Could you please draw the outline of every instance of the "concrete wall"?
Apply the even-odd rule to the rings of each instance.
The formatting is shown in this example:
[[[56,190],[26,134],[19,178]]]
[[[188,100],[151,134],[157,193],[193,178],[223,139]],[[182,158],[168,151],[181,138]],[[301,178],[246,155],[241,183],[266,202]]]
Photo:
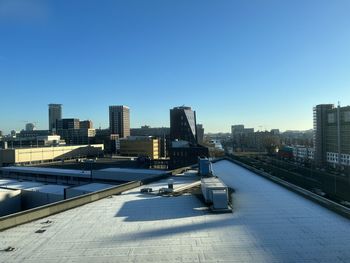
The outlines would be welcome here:
[[[135,182],[131,182],[120,185],[113,188],[108,189],[85,195],[77,197],[67,200],[60,201],[55,203],[32,209],[14,214],[2,217],[0,217],[0,231],[9,228],[39,219],[74,208],[110,196],[110,195],[119,194],[127,190],[137,187],[141,185],[140,180]]]
[[[113,188],[116,186],[106,184],[102,184],[94,183],[93,184],[89,184],[76,187],[68,188],[66,190],[66,199],[67,199],[83,195],[98,191],[105,190],[109,188]]]
[[[158,174],[152,174],[152,170],[150,170],[150,173],[139,173],[123,171],[108,171],[94,170],[93,172],[92,170],[92,175],[93,179],[107,180],[126,181],[124,182],[133,181],[141,181],[154,178],[157,178],[162,175]],[[165,176],[166,172],[161,176]]]
[[[0,217],[3,216],[21,211],[21,190],[17,190],[3,189],[0,188]]]
[[[61,195],[49,193],[45,193],[34,191],[22,190],[22,210],[32,209],[33,208],[41,206],[60,201],[64,200],[64,198],[63,194]]]

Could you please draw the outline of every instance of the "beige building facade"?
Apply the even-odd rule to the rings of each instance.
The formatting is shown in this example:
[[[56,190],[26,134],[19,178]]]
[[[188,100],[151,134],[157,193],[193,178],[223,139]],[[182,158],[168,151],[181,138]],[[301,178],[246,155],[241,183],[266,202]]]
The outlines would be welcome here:
[[[103,153],[104,148],[103,144],[94,144],[92,145],[63,146],[53,147],[25,148],[21,148],[5,149],[0,150],[0,166],[6,166],[18,164],[22,165],[39,163],[70,159],[79,158],[89,156],[98,156]]]

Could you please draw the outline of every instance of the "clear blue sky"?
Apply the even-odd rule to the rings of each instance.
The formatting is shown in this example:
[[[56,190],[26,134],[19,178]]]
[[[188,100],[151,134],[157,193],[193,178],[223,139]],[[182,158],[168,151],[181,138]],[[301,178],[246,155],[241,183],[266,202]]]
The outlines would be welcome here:
[[[231,124],[244,124],[255,128],[306,129],[312,128],[312,106],[322,103],[336,103],[339,99],[343,105],[350,105],[350,0],[294,0],[286,1],[236,0],[220,1],[162,0],[116,1],[65,0],[59,1],[0,0],[0,130],[8,132],[12,129],[21,130],[24,126],[24,120],[38,121],[38,128],[46,129],[48,125],[47,103],[60,103],[64,105],[63,111],[64,117],[74,117],[93,120],[95,126],[108,127],[108,106],[123,104],[131,107],[131,127],[138,127],[145,124],[153,126],[169,126],[169,109],[183,104],[191,106],[197,111],[197,122],[203,123],[206,132],[229,131]]]

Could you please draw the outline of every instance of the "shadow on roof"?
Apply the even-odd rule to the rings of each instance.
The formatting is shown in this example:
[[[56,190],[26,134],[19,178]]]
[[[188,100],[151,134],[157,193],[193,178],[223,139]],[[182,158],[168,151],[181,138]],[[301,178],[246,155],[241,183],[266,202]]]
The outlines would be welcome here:
[[[115,217],[125,217],[124,221],[128,222],[141,221],[151,221],[182,218],[189,217],[195,217],[204,215],[208,213],[202,203],[198,200],[192,196],[166,197],[155,196],[145,195],[140,195],[139,199],[126,202],[122,207],[116,214]]]

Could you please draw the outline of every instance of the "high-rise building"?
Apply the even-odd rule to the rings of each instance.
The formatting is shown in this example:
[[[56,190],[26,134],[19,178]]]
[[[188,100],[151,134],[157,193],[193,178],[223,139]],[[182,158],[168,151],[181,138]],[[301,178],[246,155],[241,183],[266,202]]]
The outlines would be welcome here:
[[[52,131],[56,131],[57,127],[56,126],[57,120],[63,119],[62,118],[62,104],[49,104],[49,130]]]
[[[182,106],[180,107],[175,107],[170,110],[170,137],[172,141],[179,140],[183,140],[195,145],[197,144],[196,120],[196,113],[189,107]]]
[[[323,166],[327,164],[344,169],[350,169],[350,106],[342,107],[336,107],[332,104],[321,104],[314,107],[314,146],[315,150],[314,154],[314,158],[316,165]]]
[[[124,137],[130,136],[130,111],[129,107],[122,105],[118,106],[109,106],[109,115],[110,133],[113,134],[118,134],[120,139],[121,138],[126,138]]]
[[[183,107],[176,107],[170,110],[170,132],[171,146],[169,151],[170,161],[170,168],[182,167],[194,164],[198,161],[198,157],[208,157],[209,155],[208,148],[198,145],[197,136],[196,116],[196,112],[189,107],[181,106]]]
[[[197,140],[198,144],[203,144],[204,140],[204,129],[202,124],[198,124],[196,125],[197,127]]]

